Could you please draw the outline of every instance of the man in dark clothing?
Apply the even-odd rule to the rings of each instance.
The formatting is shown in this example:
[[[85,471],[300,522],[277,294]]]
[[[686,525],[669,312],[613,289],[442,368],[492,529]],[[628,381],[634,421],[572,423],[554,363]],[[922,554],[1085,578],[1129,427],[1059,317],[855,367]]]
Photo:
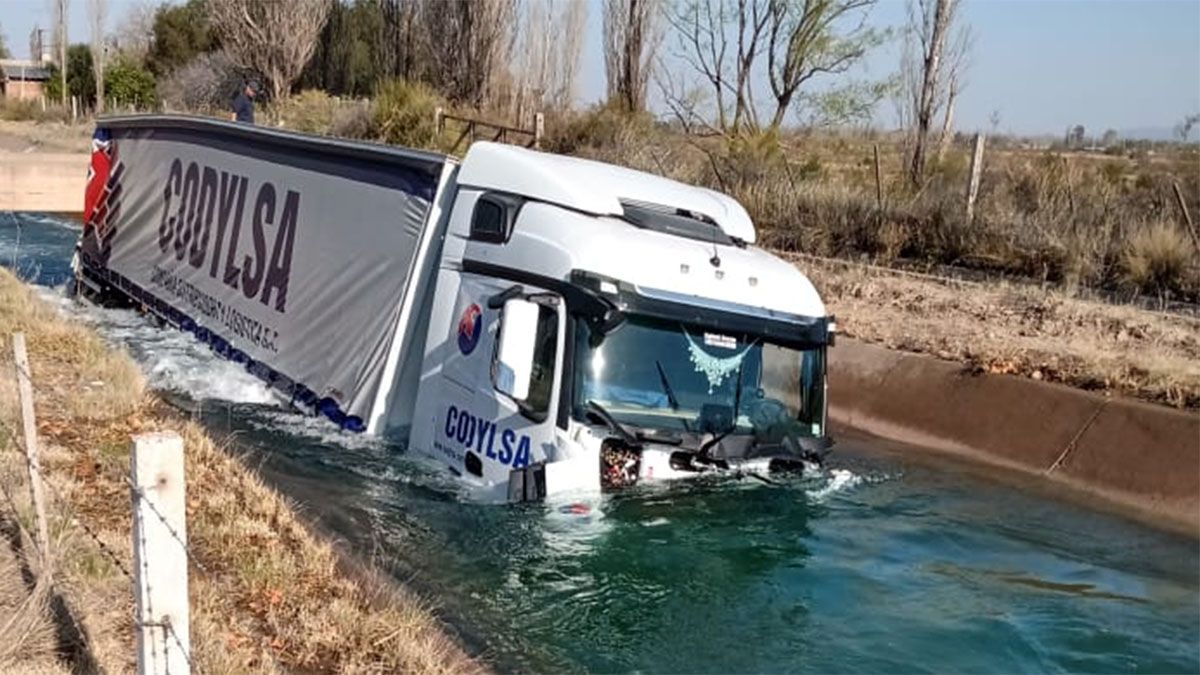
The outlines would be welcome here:
[[[254,107],[253,103],[259,89],[258,82],[251,81],[246,83],[243,89],[234,99],[232,103],[232,107],[231,120],[250,124],[254,124]]]

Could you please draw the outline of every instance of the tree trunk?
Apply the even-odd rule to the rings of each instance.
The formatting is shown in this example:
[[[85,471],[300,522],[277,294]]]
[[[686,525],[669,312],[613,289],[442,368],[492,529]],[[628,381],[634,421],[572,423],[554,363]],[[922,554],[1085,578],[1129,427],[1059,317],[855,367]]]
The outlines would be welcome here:
[[[917,125],[914,148],[910,170],[910,178],[915,187],[923,182],[926,160],[926,147],[933,116],[941,62],[951,4],[955,0],[936,0],[934,20],[923,62],[923,73],[917,113]]]
[[[958,81],[956,76],[952,76],[950,82],[945,111],[944,112],[943,123],[938,145],[937,158],[940,163],[943,159],[953,136],[953,129],[955,105],[958,89]]]

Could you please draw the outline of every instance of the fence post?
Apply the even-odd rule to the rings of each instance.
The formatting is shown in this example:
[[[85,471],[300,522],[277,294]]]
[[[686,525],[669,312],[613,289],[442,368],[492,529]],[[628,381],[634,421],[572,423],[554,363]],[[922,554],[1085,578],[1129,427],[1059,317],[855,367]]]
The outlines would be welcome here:
[[[39,95],[41,111],[44,112],[42,113],[46,112],[46,99],[45,95],[41,95],[40,97]]]
[[[13,338],[13,347],[24,431],[24,441],[32,502],[35,516],[39,550],[43,567],[41,571],[43,578],[49,580],[51,575],[48,529],[45,512],[44,493],[38,449],[37,431],[29,363],[27,353],[24,333],[14,333]]]
[[[874,157],[874,168],[877,202],[877,210],[882,212],[883,208],[883,198],[881,176],[881,167],[878,143],[873,145]]]
[[[534,148],[540,150],[541,148],[541,142],[544,132],[544,114],[540,112],[535,114],[534,139]]]
[[[983,133],[978,133],[975,138],[974,151],[972,157],[966,203],[966,215],[968,222],[973,221],[975,203],[978,193],[980,183],[984,149],[985,138]]]
[[[71,96],[72,120],[72,124],[75,124],[77,122],[78,112],[78,100],[76,96]]]
[[[435,133],[440,136],[444,130],[444,112],[443,107],[439,106],[435,108],[434,115]]]
[[[139,675],[189,673],[191,661],[188,597],[188,556],[186,546],[186,524],[183,441],[176,432],[163,432],[134,436],[131,450],[134,525],[133,529],[135,590],[137,603],[137,646]]]
[[[1184,220],[1198,253],[1200,253],[1200,236],[1197,231],[1191,215],[1188,209],[1186,201],[1177,181],[1173,181],[1172,185],[1175,198]]]

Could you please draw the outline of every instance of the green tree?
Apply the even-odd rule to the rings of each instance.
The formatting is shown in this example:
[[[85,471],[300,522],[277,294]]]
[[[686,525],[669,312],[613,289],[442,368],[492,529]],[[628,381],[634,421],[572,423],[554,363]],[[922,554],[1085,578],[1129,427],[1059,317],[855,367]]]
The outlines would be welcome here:
[[[48,101],[61,102],[69,105],[71,96],[78,97],[80,104],[86,107],[95,104],[95,82],[90,45],[76,44],[69,46],[67,54],[67,77],[68,97],[64,101],[60,73],[57,63],[47,66],[51,77],[46,83],[44,90]]]
[[[57,64],[50,64],[48,67],[50,78],[44,85],[44,92],[48,101],[53,102],[62,102],[63,98],[62,93],[62,81]]]
[[[0,31],[0,59],[6,59],[11,57],[6,41],[6,37],[2,31]]]
[[[68,47],[67,58],[67,81],[68,95],[78,97],[81,104],[87,107],[95,105],[96,87],[91,50],[90,46],[86,44],[75,44]]]
[[[184,5],[163,5],[156,11],[153,24],[153,41],[146,58],[147,67],[153,75],[160,77],[191,61],[200,54],[218,49],[219,45],[210,29],[204,0],[188,0]]]
[[[119,59],[106,70],[104,78],[106,94],[117,105],[132,105],[139,108],[149,107],[156,102],[156,83],[153,74],[139,63],[131,59]]]
[[[382,58],[380,51],[380,37],[383,32],[383,11],[379,0],[355,0],[351,3],[337,2],[332,5],[325,25],[319,37],[313,55],[301,76],[299,84],[300,88],[318,88],[335,95],[366,96],[372,92],[381,76]]]

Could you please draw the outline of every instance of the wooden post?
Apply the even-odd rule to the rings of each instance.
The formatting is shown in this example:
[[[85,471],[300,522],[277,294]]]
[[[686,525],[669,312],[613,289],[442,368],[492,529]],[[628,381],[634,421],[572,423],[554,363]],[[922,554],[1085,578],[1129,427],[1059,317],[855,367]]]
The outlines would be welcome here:
[[[137,646],[139,675],[190,673],[190,651],[188,588],[188,555],[186,547],[186,524],[183,441],[176,432],[162,432],[134,436],[131,451],[133,494],[133,526],[135,590],[137,606]]]
[[[874,157],[874,164],[875,180],[877,199],[877,208],[881,213],[883,209],[883,198],[881,178],[881,167],[878,143],[873,145]]]
[[[440,136],[444,130],[444,112],[443,107],[439,106],[435,108],[434,114],[435,134]]]
[[[43,95],[39,96],[41,111],[44,113],[46,110],[46,97]]]
[[[72,124],[76,123],[78,115],[78,100],[76,96],[71,96],[72,120]]]
[[[32,503],[35,517],[39,551],[41,556],[43,578],[49,581],[51,572],[48,529],[45,512],[44,493],[38,449],[37,431],[29,363],[24,333],[14,333],[13,338],[13,347],[24,431],[24,440]]]
[[[976,135],[970,170],[970,176],[966,199],[966,215],[968,222],[973,222],[975,202],[977,198],[980,183],[984,150],[984,144],[985,138],[983,132]]]
[[[1177,181],[1173,181],[1172,187],[1176,200],[1192,239],[1198,253],[1200,253],[1200,236],[1198,236],[1196,228],[1189,211],[1184,197]]]
[[[541,143],[544,133],[544,114],[540,112],[535,114],[534,139],[534,149],[541,149]]]

